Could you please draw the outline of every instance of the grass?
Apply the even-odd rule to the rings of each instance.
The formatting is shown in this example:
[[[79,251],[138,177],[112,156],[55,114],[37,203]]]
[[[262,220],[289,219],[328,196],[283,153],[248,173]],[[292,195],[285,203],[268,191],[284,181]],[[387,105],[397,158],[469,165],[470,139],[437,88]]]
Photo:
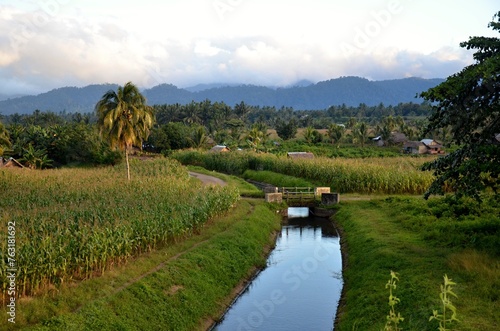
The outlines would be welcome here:
[[[296,139],[295,140],[283,141],[278,147],[274,148],[272,152],[276,154],[285,154],[288,152],[312,152],[315,156],[319,156],[333,158],[333,157],[352,158],[383,157],[399,157],[402,155],[401,150],[401,146],[387,147],[380,147],[376,146],[372,143],[367,143],[364,148],[350,144],[346,144],[344,143],[340,145],[336,144],[324,143],[308,144]]]
[[[242,174],[243,178],[274,185],[278,187],[315,187],[316,185],[306,180],[292,176],[285,175],[278,173],[270,171],[263,171],[247,170]]]
[[[191,171],[196,172],[211,176],[224,180],[229,186],[236,187],[240,193],[241,197],[252,197],[257,198],[264,197],[264,193],[259,189],[253,185],[241,178],[233,175],[227,175],[219,172],[211,171],[199,166],[186,166]]]
[[[226,306],[233,290],[241,280],[246,278],[255,266],[261,267],[265,265],[264,248],[274,244],[270,234],[279,229],[280,218],[263,203],[256,200],[241,200],[229,215],[212,220],[201,233],[164,248],[136,258],[125,266],[119,266],[100,277],[77,283],[64,286],[54,291],[35,297],[23,299],[17,308],[16,325],[0,325],[0,330],[159,330],[206,330],[208,321],[218,318]]]
[[[389,309],[387,302],[387,291],[384,287],[392,271],[398,272],[400,280],[394,294],[402,301],[395,307],[405,319],[399,326],[404,330],[437,330],[437,321],[428,322],[433,311],[440,308],[439,287],[445,274],[458,284],[455,288],[458,298],[453,301],[458,311],[459,324],[453,325],[459,330],[497,330],[500,323],[498,312],[500,308],[500,263],[497,245],[500,239],[498,208],[484,205],[479,213],[469,212],[465,215],[458,215],[458,208],[453,215],[443,215],[442,209],[447,209],[446,199],[437,198],[431,201],[425,201],[419,197],[398,197],[367,201],[357,200],[341,202],[341,207],[335,217],[337,223],[342,229],[342,239],[345,258],[343,302],[339,308],[337,330],[383,330]],[[469,228],[473,228],[476,239],[471,239]],[[453,228],[451,221],[461,224]]]

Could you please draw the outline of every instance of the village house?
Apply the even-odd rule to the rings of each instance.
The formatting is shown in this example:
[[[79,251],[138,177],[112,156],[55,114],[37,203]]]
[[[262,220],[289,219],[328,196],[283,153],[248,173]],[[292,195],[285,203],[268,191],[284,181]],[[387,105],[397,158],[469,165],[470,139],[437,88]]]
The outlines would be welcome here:
[[[229,152],[230,150],[227,146],[223,145],[217,145],[213,147],[208,151],[216,153],[225,152]]]
[[[310,152],[288,152],[287,155],[289,158],[296,159],[312,159],[314,158],[314,154]]]
[[[384,141],[380,135],[374,138],[372,138],[372,141],[375,141],[375,144],[380,147],[391,145],[401,145],[407,141],[407,138],[405,134],[397,132],[392,132],[391,135],[387,141]]]
[[[2,157],[0,157],[0,168],[4,167],[5,168],[17,167],[18,168],[24,168],[24,166],[19,162],[13,158],[11,156],[9,159],[5,159]]]
[[[406,142],[403,146],[403,151],[408,154],[434,154],[432,155],[444,154],[443,146],[435,140],[431,139],[423,139],[420,141],[410,141]]]

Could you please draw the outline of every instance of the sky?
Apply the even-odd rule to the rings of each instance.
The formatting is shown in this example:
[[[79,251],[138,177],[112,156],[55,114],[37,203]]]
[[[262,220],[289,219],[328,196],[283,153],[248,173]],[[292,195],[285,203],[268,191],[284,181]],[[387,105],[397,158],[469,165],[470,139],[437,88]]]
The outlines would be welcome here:
[[[1,0],[0,5],[0,95],[39,94],[58,87],[108,83],[124,84],[129,81],[144,89],[165,83],[183,87],[212,83],[235,83],[274,86],[287,86],[302,80],[316,82],[346,76],[358,76],[373,80],[397,79],[406,77],[445,78],[472,63],[472,52],[459,47],[459,43],[468,40],[470,36],[499,36],[487,26],[500,9],[496,0],[214,0]]]

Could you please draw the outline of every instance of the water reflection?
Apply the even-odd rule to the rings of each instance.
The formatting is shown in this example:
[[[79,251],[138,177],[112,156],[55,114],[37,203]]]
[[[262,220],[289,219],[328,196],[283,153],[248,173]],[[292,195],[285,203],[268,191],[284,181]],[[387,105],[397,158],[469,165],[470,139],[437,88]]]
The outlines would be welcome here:
[[[214,330],[229,330],[233,331],[258,330],[332,330],[336,309],[342,288],[340,247],[338,234],[331,222],[324,218],[291,218],[285,220],[274,250],[268,258],[267,266],[257,277],[226,313],[223,320]]]
[[[309,215],[309,208],[307,207],[289,207],[288,210],[288,218],[301,218],[308,217]]]

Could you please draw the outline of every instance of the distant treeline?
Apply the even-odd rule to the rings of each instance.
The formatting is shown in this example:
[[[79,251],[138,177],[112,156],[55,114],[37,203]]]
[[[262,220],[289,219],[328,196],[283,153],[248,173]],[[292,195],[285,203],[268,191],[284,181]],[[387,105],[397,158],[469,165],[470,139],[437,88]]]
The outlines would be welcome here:
[[[192,102],[188,104],[166,104],[153,106],[156,122],[147,141],[141,147],[149,151],[161,153],[176,149],[205,147],[211,144],[224,144],[234,148],[239,147],[267,151],[273,148],[273,141],[269,139],[268,129],[274,129],[281,140],[288,140],[296,138],[298,128],[307,128],[301,136],[308,145],[325,142],[337,144],[342,142],[355,143],[362,146],[372,137],[378,135],[389,141],[392,132],[397,131],[404,133],[409,139],[420,139],[430,110],[430,104],[402,103],[395,106],[385,106],[381,104],[371,107],[361,103],[358,107],[349,107],[345,105],[333,106],[323,110],[307,111],[296,111],[288,106],[283,108],[251,106],[241,102],[232,107],[222,102],[213,102],[206,100],[202,102]],[[94,113],[41,112],[37,110],[28,115],[14,114],[0,117],[5,142],[2,148],[4,156],[12,156],[33,167],[40,168],[75,163],[112,164],[120,161],[120,155],[111,150],[105,141],[99,138],[96,125],[96,117]],[[327,133],[319,133],[319,129],[326,129]]]
[[[257,123],[263,123],[273,129],[278,122],[296,120],[299,127],[312,127],[316,129],[327,129],[331,123],[343,124],[347,125],[351,118],[355,118],[359,121],[364,121],[374,125],[386,117],[391,116],[396,117],[400,116],[407,119],[422,118],[429,116],[431,106],[427,103],[401,103],[395,106],[385,106],[381,103],[376,106],[368,106],[364,104],[354,107],[344,105],[334,106],[321,110],[295,110],[290,107],[269,107],[251,106],[242,102],[232,107],[222,102],[213,102],[206,100],[202,102],[192,102],[186,105],[176,104],[154,105],[158,125],[165,124],[171,122],[178,122],[195,123],[205,126],[210,132],[219,129],[230,119],[238,119],[248,126]]]
[[[419,117],[422,119],[430,114],[431,107],[429,103],[401,103],[395,106],[386,106],[381,103],[376,106],[369,106],[362,104],[356,107],[342,105],[334,106],[321,110],[295,110],[290,107],[269,107],[251,106],[242,102],[232,106],[228,105],[223,102],[213,102],[206,100],[202,102],[192,102],[188,104],[166,104],[153,106],[156,116],[156,123],[160,125],[172,122],[181,122],[189,124],[199,124],[205,126],[210,132],[224,127],[228,121],[238,119],[248,126],[258,122],[265,123],[269,128],[274,128],[277,122],[284,121],[296,120],[300,128],[310,126],[317,129],[326,129],[332,123],[343,124],[347,125],[351,118],[355,118],[359,121],[363,121],[374,125],[386,117],[391,116],[395,117],[399,116],[411,120]],[[36,110],[31,114],[24,114],[0,115],[0,119],[5,125],[14,124],[28,125],[30,124],[43,126],[73,122],[93,123],[96,119],[94,113],[44,112]]]

